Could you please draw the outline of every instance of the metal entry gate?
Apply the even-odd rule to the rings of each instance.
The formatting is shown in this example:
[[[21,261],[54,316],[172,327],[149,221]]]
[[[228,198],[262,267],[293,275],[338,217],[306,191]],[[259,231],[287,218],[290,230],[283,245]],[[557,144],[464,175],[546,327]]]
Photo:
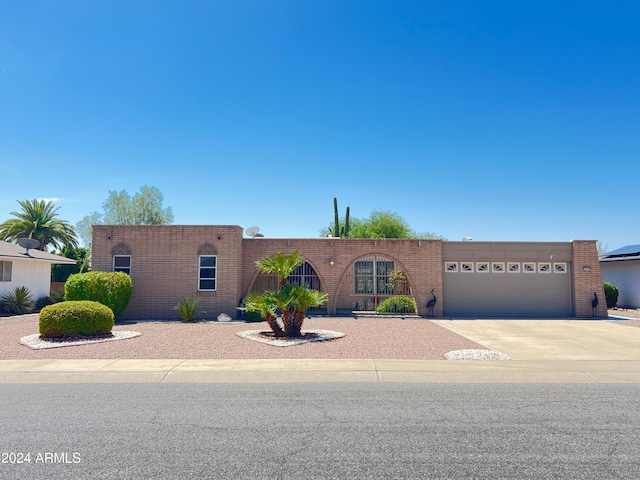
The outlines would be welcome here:
[[[393,260],[380,256],[373,256],[356,260],[345,275],[339,288],[336,303],[336,315],[350,315],[354,313],[376,313],[378,306],[386,299],[395,295],[404,295],[411,296],[411,290],[409,284],[399,285],[394,286],[390,278],[392,273],[397,266]]]

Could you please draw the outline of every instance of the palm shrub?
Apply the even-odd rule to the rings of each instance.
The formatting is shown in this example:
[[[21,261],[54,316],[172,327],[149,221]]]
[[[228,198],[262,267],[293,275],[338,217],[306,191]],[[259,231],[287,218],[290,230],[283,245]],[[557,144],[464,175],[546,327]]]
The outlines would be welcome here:
[[[607,308],[611,308],[616,307],[619,293],[618,288],[607,282],[603,284]]]
[[[255,261],[260,272],[268,274],[276,274],[279,278],[279,286],[277,290],[268,290],[261,294],[252,293],[245,297],[243,310],[260,314],[270,326],[276,337],[298,337],[302,335],[301,328],[307,309],[324,304],[327,300],[327,294],[312,290],[305,286],[292,285],[288,280],[289,274],[306,260],[296,250],[289,254],[281,253]],[[277,312],[280,312],[281,325],[278,321]]]
[[[290,330],[286,335],[293,337],[301,336],[301,330],[303,322],[306,316],[306,311],[310,308],[320,306],[327,302],[328,298],[328,294],[326,293],[300,286],[295,286],[294,289],[292,305],[294,309],[293,314],[293,320],[291,323]]]
[[[67,338],[103,335],[109,334],[114,326],[114,314],[110,308],[98,302],[90,301],[65,301],[44,307],[40,312],[39,321],[39,333],[42,338]]]
[[[123,272],[107,272],[93,271],[95,272],[80,273],[71,275],[65,284],[65,292],[64,297],[66,301],[76,301],[85,300],[96,301],[110,308],[113,312],[116,318],[120,316],[128,304],[132,294],[133,286],[130,276]]]
[[[179,312],[185,322],[191,322],[195,318],[200,301],[200,298],[188,297],[183,297],[174,308]]]
[[[28,313],[34,309],[35,305],[30,290],[24,286],[18,286],[11,291],[5,294],[0,300],[0,304],[3,310],[9,313],[12,313],[20,315]]]
[[[392,313],[413,314],[417,314],[417,306],[415,301],[412,297],[406,296],[392,296],[381,302],[377,309],[377,313]]]
[[[270,297],[275,293],[273,292],[266,292],[263,294],[252,292],[247,295],[244,299],[244,307],[241,307],[241,310],[258,315],[268,323],[273,332],[276,337],[280,337],[284,336],[284,331],[277,321],[276,306]]]

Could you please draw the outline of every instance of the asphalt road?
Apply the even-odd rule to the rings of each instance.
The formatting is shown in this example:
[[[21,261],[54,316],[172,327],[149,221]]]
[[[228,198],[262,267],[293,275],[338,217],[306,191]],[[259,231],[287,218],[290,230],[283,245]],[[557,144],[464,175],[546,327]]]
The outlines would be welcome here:
[[[0,391],[0,479],[174,479],[197,478],[231,479],[388,478],[497,479],[640,479],[640,385],[621,384],[571,385],[545,384],[287,384],[32,384],[2,385]]]

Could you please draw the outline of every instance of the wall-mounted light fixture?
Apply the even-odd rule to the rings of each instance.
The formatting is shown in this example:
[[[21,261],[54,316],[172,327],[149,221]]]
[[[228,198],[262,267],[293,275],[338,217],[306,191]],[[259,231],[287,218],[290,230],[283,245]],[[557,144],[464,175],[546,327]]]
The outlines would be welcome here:
[[[583,269],[583,271],[587,273],[591,272],[591,267],[589,266],[584,266]]]
[[[335,264],[335,259],[334,257],[330,257],[328,260],[329,265],[334,266]]]

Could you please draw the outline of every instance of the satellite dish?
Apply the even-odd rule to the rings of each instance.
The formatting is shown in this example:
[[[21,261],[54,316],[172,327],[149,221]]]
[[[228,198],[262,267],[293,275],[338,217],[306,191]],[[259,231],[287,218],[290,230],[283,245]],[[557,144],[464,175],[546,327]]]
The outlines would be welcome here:
[[[254,238],[259,235],[259,227],[255,226],[252,227],[248,228],[247,228],[245,232],[247,235],[253,238]]]
[[[21,238],[19,239],[18,240],[18,245],[26,249],[25,255],[29,255],[29,249],[39,247],[40,243],[38,240],[29,238]]]

